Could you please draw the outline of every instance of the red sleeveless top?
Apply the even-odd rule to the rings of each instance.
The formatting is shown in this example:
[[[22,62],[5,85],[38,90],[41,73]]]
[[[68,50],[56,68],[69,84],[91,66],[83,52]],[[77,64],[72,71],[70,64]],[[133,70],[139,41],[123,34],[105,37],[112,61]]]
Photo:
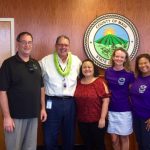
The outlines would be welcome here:
[[[77,109],[77,117],[78,121],[83,122],[98,122],[100,118],[101,114],[102,104],[102,99],[106,97],[109,97],[105,90],[103,83],[105,81],[101,78],[97,78],[95,81],[89,84],[82,84],[81,81],[78,81],[77,86],[75,93],[75,97]]]

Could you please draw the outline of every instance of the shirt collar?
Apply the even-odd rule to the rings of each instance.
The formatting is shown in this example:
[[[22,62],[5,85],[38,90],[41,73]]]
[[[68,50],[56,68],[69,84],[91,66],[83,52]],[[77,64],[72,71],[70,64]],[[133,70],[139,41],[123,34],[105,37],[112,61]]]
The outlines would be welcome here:
[[[24,63],[27,63],[25,61],[21,59],[21,58],[18,54],[18,53],[17,51],[15,57],[17,61]],[[32,60],[31,57],[30,57],[28,62]]]

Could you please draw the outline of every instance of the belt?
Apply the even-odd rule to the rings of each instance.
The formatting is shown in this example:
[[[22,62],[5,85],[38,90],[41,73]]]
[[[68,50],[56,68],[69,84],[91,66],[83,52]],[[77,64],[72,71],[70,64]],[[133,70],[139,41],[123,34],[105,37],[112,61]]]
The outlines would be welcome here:
[[[70,99],[74,97],[72,96],[50,96],[46,95],[47,98],[58,99]]]

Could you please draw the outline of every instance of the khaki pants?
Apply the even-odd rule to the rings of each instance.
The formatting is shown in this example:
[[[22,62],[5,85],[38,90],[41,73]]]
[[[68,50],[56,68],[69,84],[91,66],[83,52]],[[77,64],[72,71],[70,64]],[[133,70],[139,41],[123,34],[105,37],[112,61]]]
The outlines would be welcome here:
[[[37,142],[37,133],[38,119],[36,118],[32,118],[30,119],[14,119],[15,124],[15,128],[13,132],[10,133],[5,131],[5,137],[6,149],[9,150],[36,150]]]

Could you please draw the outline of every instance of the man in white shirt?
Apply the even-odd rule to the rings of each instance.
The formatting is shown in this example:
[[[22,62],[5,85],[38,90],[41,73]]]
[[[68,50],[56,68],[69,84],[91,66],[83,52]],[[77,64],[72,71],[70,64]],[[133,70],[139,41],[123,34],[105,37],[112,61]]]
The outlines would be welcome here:
[[[46,104],[47,116],[48,114],[47,120],[44,124],[44,137],[46,146],[46,150],[57,150],[58,146],[57,142],[58,138],[59,130],[61,127],[62,131],[62,136],[63,146],[64,150],[72,150],[73,148],[74,142],[75,120],[75,111],[74,92],[76,87],[79,70],[81,63],[80,59],[76,56],[71,54],[70,49],[70,41],[68,37],[63,35],[62,35],[57,38],[55,46],[56,49],[54,53],[47,56],[43,58],[40,62],[42,70],[42,73],[44,81],[46,98]]]

